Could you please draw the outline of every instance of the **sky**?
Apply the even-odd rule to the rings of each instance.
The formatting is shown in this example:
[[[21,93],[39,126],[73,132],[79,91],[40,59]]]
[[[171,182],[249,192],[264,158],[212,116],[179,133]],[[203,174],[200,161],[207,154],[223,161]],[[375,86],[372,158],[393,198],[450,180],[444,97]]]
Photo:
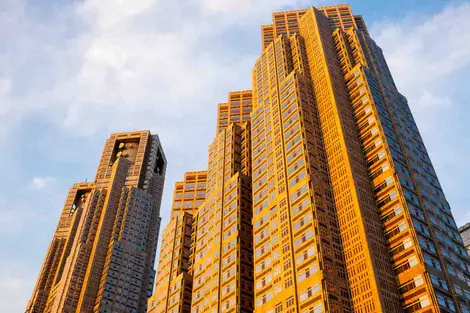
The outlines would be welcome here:
[[[0,147],[9,148],[0,158],[0,313],[23,312],[32,290],[46,250],[54,231],[68,190],[73,183],[93,179],[104,142],[111,132],[149,129],[160,136],[168,162],[167,175],[162,208],[163,226],[168,220],[174,183],[182,179],[185,171],[205,169],[207,160],[207,147],[215,135],[217,103],[226,101],[228,91],[251,89],[251,69],[260,51],[260,25],[270,23],[272,11],[347,3],[343,1],[273,0],[0,0]],[[445,0],[350,0],[353,11],[364,16],[372,36],[383,49],[399,89],[407,98],[458,224],[470,222],[470,193],[466,190],[470,170],[469,156],[470,76],[470,2]]]

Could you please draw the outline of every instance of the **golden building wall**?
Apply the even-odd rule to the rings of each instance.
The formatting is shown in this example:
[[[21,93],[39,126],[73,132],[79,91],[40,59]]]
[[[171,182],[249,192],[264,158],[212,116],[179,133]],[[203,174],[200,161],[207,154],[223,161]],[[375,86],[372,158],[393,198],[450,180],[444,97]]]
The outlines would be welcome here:
[[[311,80],[301,72],[308,70],[304,41],[294,34],[289,39],[282,36],[266,47],[255,65],[253,72],[254,110],[252,116],[253,208],[254,257],[255,275],[255,312],[346,312],[350,310],[349,294],[341,241],[337,227],[337,222],[318,117],[314,101]]]
[[[305,40],[316,102],[318,108],[335,199],[348,274],[354,310],[363,310],[367,312],[401,312],[395,279],[382,229],[382,223],[378,214],[357,130],[334,45],[330,23],[326,17],[315,8],[311,8],[300,22],[300,34]]]
[[[206,191],[207,171],[195,171],[191,172],[185,172],[184,181],[178,182],[175,183],[172,207],[171,217],[179,216],[185,212],[193,215],[197,213],[197,209],[205,199],[206,195]]]
[[[299,32],[299,20],[306,10],[294,10],[296,11],[276,12],[272,14],[273,24],[269,25],[263,25],[261,29],[262,33],[262,46],[264,50],[270,43],[280,36],[284,36],[288,37]]]
[[[253,308],[252,236],[251,217],[251,180],[249,176],[250,166],[250,159],[246,157],[249,153],[250,127],[248,122],[237,124],[232,123],[226,128],[220,131],[209,148],[208,169],[208,191],[206,200],[199,209],[193,237],[195,241],[193,245],[193,263],[190,270],[193,275],[192,312],[250,312]]]
[[[190,312],[191,304],[192,282],[192,274],[188,273],[190,265],[192,265],[191,244],[192,229],[194,225],[194,216],[197,215],[198,207],[204,202],[206,195],[207,171],[192,171],[184,173],[184,181],[175,183],[171,218],[163,232],[156,282],[153,295],[148,301],[148,313],[181,312]]]
[[[218,105],[217,122],[217,133],[224,129],[231,123],[240,123],[245,121],[249,121],[252,108],[252,94],[251,90],[246,90],[244,91],[233,91],[229,93],[229,98],[227,103],[222,103]]]
[[[149,313],[179,312],[183,313],[190,312],[191,303],[192,281],[192,276],[187,273],[189,265],[191,237],[193,222],[193,218],[191,214],[184,212],[180,215],[173,217],[163,231],[162,236],[161,248],[155,288],[153,296],[148,300],[149,304],[148,309]]]

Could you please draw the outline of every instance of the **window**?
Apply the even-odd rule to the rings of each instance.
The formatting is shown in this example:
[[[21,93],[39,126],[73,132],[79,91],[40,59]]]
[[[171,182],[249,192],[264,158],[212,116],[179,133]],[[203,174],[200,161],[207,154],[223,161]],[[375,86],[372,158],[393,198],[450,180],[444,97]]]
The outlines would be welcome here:
[[[312,307],[311,307],[308,309],[302,312],[303,313],[323,313],[324,311],[323,312],[323,307],[322,303],[318,303],[316,304]]]
[[[292,287],[292,279],[291,277],[287,277],[285,280],[285,287],[286,289],[290,287],[291,285]]]
[[[286,300],[286,307],[289,307],[294,305],[294,299],[292,296],[290,297]]]
[[[304,280],[318,272],[318,265],[316,264],[313,265],[303,271],[299,276],[299,280],[300,282]]]
[[[303,234],[302,235],[302,236],[295,241],[295,246],[297,247],[302,244],[309,240],[313,237],[313,234],[311,230],[309,230]]]
[[[452,300],[446,296],[442,295],[444,294],[436,293],[437,298],[440,306],[448,309],[452,311],[452,312],[456,312],[455,306]]]
[[[316,252],[315,248],[316,247],[312,246],[310,247],[304,251],[303,252],[301,255],[296,258],[296,264],[298,265],[302,263],[310,257],[314,255]]]
[[[320,285],[318,284],[315,285],[311,287],[309,287],[300,293],[300,301],[303,302],[309,298],[319,293],[320,289]]]

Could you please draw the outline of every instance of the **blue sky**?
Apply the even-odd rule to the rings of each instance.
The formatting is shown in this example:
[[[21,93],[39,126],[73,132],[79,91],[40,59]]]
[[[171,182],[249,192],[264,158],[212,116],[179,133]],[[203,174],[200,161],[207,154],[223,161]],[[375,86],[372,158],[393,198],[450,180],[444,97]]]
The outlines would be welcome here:
[[[110,132],[149,129],[160,135],[169,162],[162,214],[167,223],[174,181],[182,179],[184,171],[206,168],[207,148],[215,133],[216,103],[225,101],[230,90],[251,88],[251,68],[260,50],[260,25],[270,23],[272,11],[322,5],[346,3],[342,1],[264,0],[191,0],[166,1],[160,0],[86,0],[76,1],[54,0],[0,0],[0,144],[5,150],[0,156],[1,177],[0,184],[0,312],[22,312],[30,294],[69,187],[75,182],[93,179],[103,144]],[[467,190],[467,179],[470,174],[469,156],[470,72],[470,2],[426,0],[364,1],[349,1],[355,13],[364,15],[372,35],[383,49],[400,90],[408,99],[458,224],[470,221],[470,194]]]

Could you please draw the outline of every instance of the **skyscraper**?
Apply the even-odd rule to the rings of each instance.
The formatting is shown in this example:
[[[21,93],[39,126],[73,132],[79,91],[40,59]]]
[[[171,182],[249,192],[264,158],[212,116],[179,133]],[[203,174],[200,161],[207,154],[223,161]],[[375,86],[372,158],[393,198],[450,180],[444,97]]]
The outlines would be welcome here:
[[[103,312],[147,312],[147,298],[151,295],[155,274],[153,267],[160,223],[160,206],[166,167],[166,160],[158,136],[151,135],[149,131],[132,132],[112,134],[106,142],[94,182],[74,184],[67,197],[55,234],[49,247],[35,287],[25,312],[34,313],[59,312],[80,313]]]
[[[207,196],[194,218],[189,271],[193,276],[191,313],[246,312],[267,313],[292,312],[470,312],[470,262],[453,217],[405,97],[397,90],[382,51],[370,36],[362,16],[354,14],[348,4],[319,8],[273,13],[273,24],[262,26],[262,51],[252,71],[252,96],[247,92],[230,93],[229,102],[218,106],[217,136],[209,149]],[[245,107],[238,99],[248,99]]]
[[[256,312],[281,312],[292,308],[292,312],[352,311],[359,312],[468,312],[470,297],[470,264],[451,213],[405,98],[397,90],[381,50],[370,37],[363,18],[353,14],[348,5],[273,13],[274,24],[262,27],[263,51],[253,70],[253,112],[252,116],[253,186],[255,269],[268,259],[270,264],[282,259],[280,271],[274,266],[255,277],[255,283],[282,278],[280,287],[274,282],[256,291]],[[282,252],[268,241],[257,242],[265,230],[257,221],[273,220],[282,225],[279,229],[283,238]],[[267,172],[266,185],[258,184],[256,174]],[[275,195],[264,202],[255,195],[264,192]],[[272,206],[281,211],[279,218],[271,212]]]
[[[208,312],[253,312],[253,271],[252,228],[251,224],[252,214],[251,199],[250,126],[248,122],[232,123],[227,127],[219,132],[209,148],[207,195],[205,202],[199,207],[195,224],[193,228],[194,233],[192,250],[193,256],[192,270],[193,280],[193,287],[191,312],[197,313]]]
[[[151,313],[175,312],[190,312],[192,287],[192,277],[188,272],[190,253],[191,238],[193,223],[193,217],[190,213],[185,212],[172,218],[163,231],[160,254],[155,289],[153,296],[149,298],[148,312]]]

